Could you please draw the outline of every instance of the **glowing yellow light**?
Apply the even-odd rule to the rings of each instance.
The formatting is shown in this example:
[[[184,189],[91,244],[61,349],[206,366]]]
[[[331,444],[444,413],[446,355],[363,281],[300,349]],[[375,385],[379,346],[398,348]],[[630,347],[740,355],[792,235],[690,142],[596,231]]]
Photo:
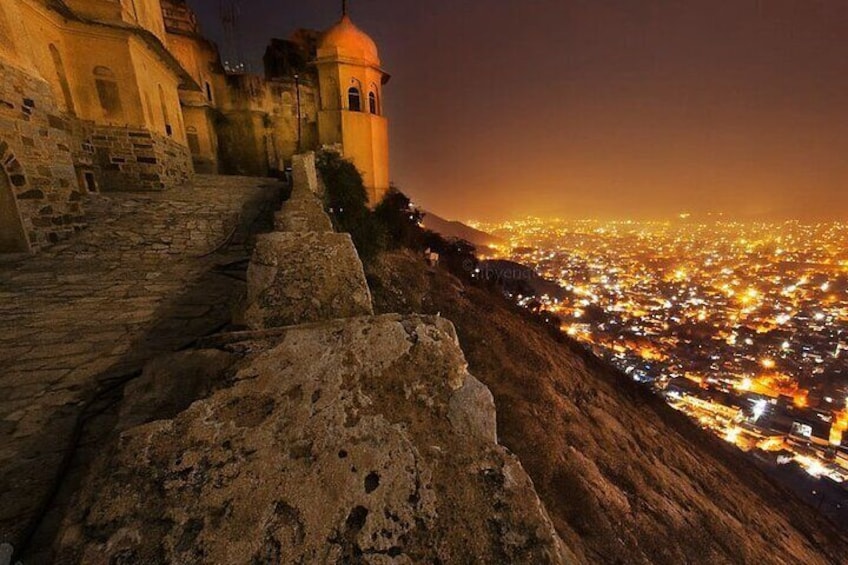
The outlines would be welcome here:
[[[783,439],[776,437],[771,437],[763,440],[757,444],[757,447],[765,451],[778,451],[783,449]]]
[[[829,437],[829,441],[831,445],[836,446],[841,446],[844,430],[835,425],[831,427]]]
[[[727,428],[725,434],[724,439],[731,443],[735,443],[738,439],[740,432],[739,428],[735,427]]]
[[[767,358],[763,358],[760,362],[763,368],[767,369],[771,369],[775,368],[776,364],[776,363],[773,359]]]
[[[815,477],[819,477],[827,472],[827,469],[817,460],[806,456],[796,455],[795,459],[805,470],[809,474]]]

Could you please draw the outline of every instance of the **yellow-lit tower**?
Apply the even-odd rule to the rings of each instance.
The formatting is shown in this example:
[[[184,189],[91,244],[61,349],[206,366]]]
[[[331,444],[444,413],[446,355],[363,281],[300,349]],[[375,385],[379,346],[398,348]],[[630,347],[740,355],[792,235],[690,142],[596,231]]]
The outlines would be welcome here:
[[[342,19],[323,34],[319,43],[316,62],[319,77],[320,105],[318,120],[319,140],[322,145],[337,145],[341,147],[343,156],[352,161],[362,174],[372,207],[379,202],[389,187],[388,123],[383,114],[383,87],[390,77],[382,68],[376,43],[352,22],[347,12],[347,5],[344,1]]]

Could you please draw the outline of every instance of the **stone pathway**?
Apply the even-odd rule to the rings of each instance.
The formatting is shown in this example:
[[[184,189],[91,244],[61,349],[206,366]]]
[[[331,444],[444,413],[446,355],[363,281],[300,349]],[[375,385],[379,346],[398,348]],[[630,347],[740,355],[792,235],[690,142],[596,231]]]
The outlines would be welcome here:
[[[90,227],[70,240],[33,257],[0,259],[0,542],[17,542],[54,484],[83,406],[118,377],[139,370],[143,363],[160,352],[178,349],[230,322],[230,299],[242,283],[215,271],[215,267],[250,257],[251,233],[272,227],[263,223],[278,206],[281,185],[269,179],[198,176],[194,185],[162,193],[136,193],[97,195],[85,205]],[[219,249],[230,234],[229,244]]]

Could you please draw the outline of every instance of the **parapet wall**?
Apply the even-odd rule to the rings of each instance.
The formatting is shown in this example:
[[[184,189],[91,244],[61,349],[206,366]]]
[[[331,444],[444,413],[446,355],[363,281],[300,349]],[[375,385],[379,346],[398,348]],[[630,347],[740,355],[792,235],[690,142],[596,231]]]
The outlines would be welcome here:
[[[10,203],[18,207],[9,214],[3,213],[4,231],[13,222],[19,222],[25,235],[24,248],[17,251],[36,251],[66,238],[85,225],[81,203],[82,195],[79,189],[71,153],[74,144],[69,122],[62,117],[54,101],[51,89],[45,81],[0,62],[0,175],[7,177],[0,180],[0,190],[11,190],[14,198]]]

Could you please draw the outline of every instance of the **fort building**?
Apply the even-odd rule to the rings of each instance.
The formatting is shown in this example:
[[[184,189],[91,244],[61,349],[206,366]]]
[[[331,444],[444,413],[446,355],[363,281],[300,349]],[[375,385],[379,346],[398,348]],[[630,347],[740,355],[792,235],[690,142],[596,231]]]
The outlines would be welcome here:
[[[383,114],[383,87],[390,76],[382,70],[376,43],[354,25],[347,13],[325,33],[300,29],[287,39],[272,39],[264,55],[264,75],[226,71],[216,45],[203,36],[196,17],[185,0],[4,0],[0,5],[0,252],[33,252],[57,242],[84,226],[84,202],[87,191],[163,191],[191,180],[194,173],[268,176],[282,173],[296,152],[334,147],[360,169],[373,206],[389,187],[387,121]]]
[[[218,136],[215,128],[217,95],[224,87],[224,70],[221,64],[217,48],[213,42],[202,36],[195,14],[183,0],[162,0],[161,3],[168,48],[200,88],[183,87],[179,89],[179,98],[186,130],[186,141],[190,151],[195,173],[215,174],[219,172],[218,161]]]

